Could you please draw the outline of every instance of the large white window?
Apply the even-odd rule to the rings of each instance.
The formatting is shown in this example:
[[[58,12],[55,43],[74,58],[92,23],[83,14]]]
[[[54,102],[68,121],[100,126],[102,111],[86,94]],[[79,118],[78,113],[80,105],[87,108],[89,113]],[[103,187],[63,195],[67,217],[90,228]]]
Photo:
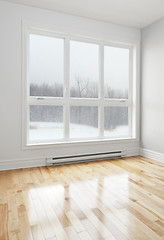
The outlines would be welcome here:
[[[53,34],[48,32],[30,31],[27,38],[27,59],[26,64],[27,68],[26,75],[27,82],[26,87],[26,100],[27,106],[26,121],[26,141],[27,145],[52,143],[103,140],[108,140],[129,139],[134,138],[135,127],[133,123],[134,113],[133,91],[132,87],[133,83],[133,47],[129,45],[104,43],[102,41],[98,41]]]

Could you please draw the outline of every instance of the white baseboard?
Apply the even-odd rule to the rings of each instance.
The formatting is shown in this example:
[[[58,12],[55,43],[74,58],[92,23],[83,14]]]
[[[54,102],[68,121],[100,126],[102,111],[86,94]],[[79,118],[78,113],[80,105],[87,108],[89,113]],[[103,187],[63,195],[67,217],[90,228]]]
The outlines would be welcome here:
[[[0,160],[0,171],[4,170],[8,170],[24,168],[29,168],[33,167],[46,166],[46,158],[29,158],[27,159],[16,159]],[[138,149],[125,149],[127,150],[122,150],[126,152],[125,156],[127,157],[140,155],[140,150]]]
[[[17,159],[1,160],[0,163],[0,171],[4,170],[8,170],[24,168],[29,168],[34,167],[45,166],[45,158],[33,158],[29,159]]]
[[[30,158],[26,159],[16,159],[0,160],[0,171],[5,170],[17,169],[22,168],[29,168],[33,167],[46,166],[46,159],[44,158]],[[127,157],[140,155],[154,160],[159,161],[164,163],[164,154],[163,154],[145,149],[141,148],[142,149],[127,149],[126,151],[126,155]]]
[[[136,156],[140,155],[140,149],[136,148],[137,149],[127,149],[126,152],[126,157]]]
[[[140,150],[140,154],[141,156],[149,158],[153,160],[159,161],[164,163],[164,154],[163,154],[149,150],[141,148]]]

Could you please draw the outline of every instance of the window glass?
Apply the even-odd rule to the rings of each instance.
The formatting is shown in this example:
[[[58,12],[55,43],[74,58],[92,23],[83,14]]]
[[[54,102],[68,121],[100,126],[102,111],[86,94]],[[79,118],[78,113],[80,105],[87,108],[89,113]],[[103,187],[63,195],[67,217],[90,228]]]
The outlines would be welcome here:
[[[63,138],[63,107],[61,106],[42,106],[36,105],[38,106],[30,106],[30,116],[29,135],[29,140],[32,141],[39,141],[50,140],[59,139]]]
[[[98,45],[94,44],[75,41],[70,41],[70,96],[72,97],[85,98],[97,98],[98,96],[98,89],[99,69],[99,49]]]
[[[129,78],[129,49],[123,48],[118,48],[109,46],[105,46],[104,49],[104,88],[105,98],[126,99],[128,98]]]
[[[125,137],[129,135],[128,118],[128,107],[105,107],[104,110],[104,136],[112,137],[112,138],[116,137],[120,137],[124,136]]]
[[[97,137],[98,135],[98,107],[82,106],[72,106],[70,110],[70,137],[73,138],[80,138]]]
[[[29,68],[30,90],[30,96],[40,96],[59,97],[63,97],[63,84],[64,62],[64,40],[59,38],[49,37],[38,35],[30,34],[30,45]]]

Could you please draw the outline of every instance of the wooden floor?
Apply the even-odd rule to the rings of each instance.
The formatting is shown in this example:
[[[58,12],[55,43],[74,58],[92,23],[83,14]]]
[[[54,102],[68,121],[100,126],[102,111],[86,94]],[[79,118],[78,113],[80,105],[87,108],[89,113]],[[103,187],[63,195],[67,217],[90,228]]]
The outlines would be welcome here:
[[[0,240],[57,240],[69,239],[74,240],[96,240],[100,239],[109,240],[157,240],[164,239],[164,164],[141,157],[132,157],[128,158],[105,161],[48,167],[41,167],[0,172]]]

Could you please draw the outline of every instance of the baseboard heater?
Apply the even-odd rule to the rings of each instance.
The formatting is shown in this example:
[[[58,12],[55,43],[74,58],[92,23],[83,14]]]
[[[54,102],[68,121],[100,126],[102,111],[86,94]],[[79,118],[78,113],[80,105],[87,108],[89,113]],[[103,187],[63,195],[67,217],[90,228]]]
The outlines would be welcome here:
[[[111,152],[96,153],[90,154],[76,155],[60,157],[46,158],[46,164],[47,166],[54,165],[68,164],[82,162],[96,161],[100,160],[111,159],[125,157],[126,155],[125,151],[115,151]]]

